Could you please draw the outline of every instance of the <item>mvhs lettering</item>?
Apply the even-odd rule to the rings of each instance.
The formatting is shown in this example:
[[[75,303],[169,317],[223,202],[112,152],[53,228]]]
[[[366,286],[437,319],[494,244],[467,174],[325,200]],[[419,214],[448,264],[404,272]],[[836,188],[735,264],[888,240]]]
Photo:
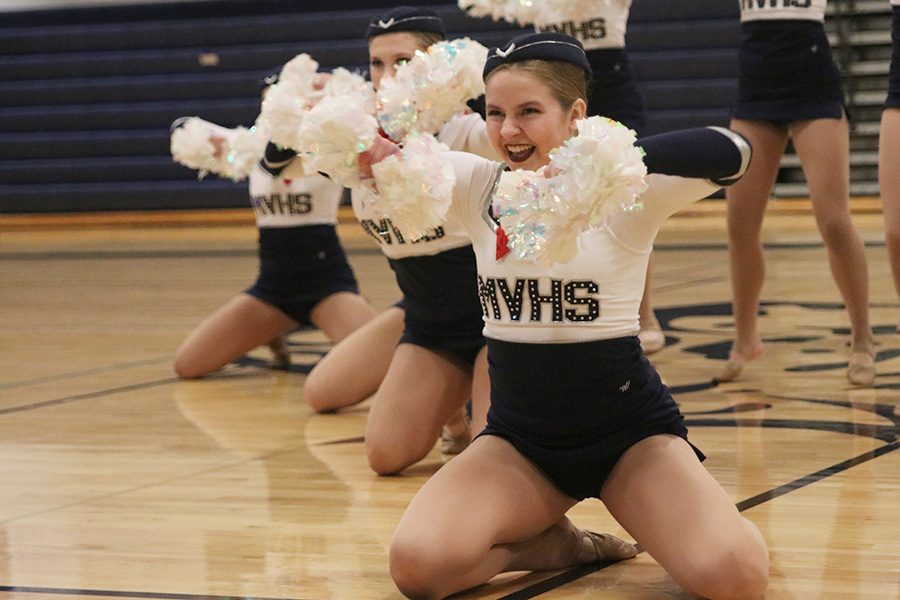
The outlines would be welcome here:
[[[597,297],[599,286],[596,282],[588,280],[575,280],[566,282],[556,279],[526,279],[516,278],[512,284],[505,278],[482,277],[478,275],[478,289],[484,315],[487,319],[500,320],[506,318],[515,322],[589,322],[598,319],[600,315],[600,303]],[[550,318],[544,319],[545,309]],[[528,314],[523,314],[527,304]]]
[[[366,232],[381,244],[385,244],[389,245],[394,243],[401,244],[426,242],[436,240],[444,237],[445,233],[442,227],[435,228],[430,235],[411,240],[407,240],[400,230],[395,227],[389,219],[382,219],[378,221],[372,220],[361,220],[360,223]]]
[[[284,195],[278,193],[268,195],[257,195],[251,196],[251,203],[255,211],[261,215],[303,215],[309,213],[312,209],[312,196],[308,193],[291,193]]]
[[[741,8],[744,9],[767,8],[809,8],[812,0],[741,0]]]
[[[607,36],[607,32],[606,19],[599,17],[578,24],[571,20],[540,27],[542,32],[550,32],[566,34],[584,41],[602,39]]]

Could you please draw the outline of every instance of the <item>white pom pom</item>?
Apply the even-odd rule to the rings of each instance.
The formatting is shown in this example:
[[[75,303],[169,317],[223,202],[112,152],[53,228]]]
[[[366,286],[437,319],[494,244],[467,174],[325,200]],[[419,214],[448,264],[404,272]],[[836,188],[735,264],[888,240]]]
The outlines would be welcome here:
[[[399,156],[393,155],[373,166],[378,198],[372,198],[372,207],[378,215],[388,218],[408,238],[414,240],[428,235],[443,222],[452,201],[453,187],[455,183],[455,173],[452,167],[440,154],[450,149],[431,135],[412,134],[407,138]]]
[[[215,172],[234,181],[240,181],[248,177],[250,172],[263,156],[268,139],[268,134],[256,125],[250,128],[238,127],[231,131],[227,138],[227,145],[223,152],[220,169]]]
[[[280,71],[277,85],[284,87],[301,96],[306,96],[313,92],[313,82],[318,70],[319,64],[306,53],[297,55],[285,64]]]
[[[197,117],[190,117],[183,120],[182,124],[171,133],[170,144],[170,152],[175,161],[185,166],[198,171],[198,178],[203,178],[210,172],[215,170],[218,160],[215,156],[216,148],[211,139],[211,123]]]
[[[171,152],[174,160],[199,172],[198,177],[201,178],[210,172],[237,181],[246,178],[253,167],[263,155],[267,139],[266,135],[257,127],[228,129],[196,117],[191,117],[184,120],[182,125],[173,131],[171,137]]]
[[[577,252],[577,237],[579,233],[601,223],[606,216],[615,211],[640,209],[638,198],[645,188],[646,169],[642,150],[634,145],[636,139],[634,133],[618,122],[600,117],[593,117],[578,122],[579,135],[568,140],[563,146],[552,151],[549,171],[557,174],[548,178],[531,170],[503,173],[494,201],[495,211],[509,239],[509,249],[519,258],[526,261],[550,264],[570,261]]]
[[[378,125],[374,117],[366,112],[365,98],[357,94],[327,97],[310,110],[303,122],[299,137],[299,151],[309,153],[304,159],[305,171],[310,172],[322,172],[328,174],[336,182],[347,187],[352,187],[359,184],[360,178],[357,156],[370,148],[377,133]]]
[[[296,95],[289,86],[283,86],[279,83],[272,86],[268,89],[262,104],[262,109],[258,119],[269,135],[270,140],[282,148],[299,149],[298,134],[309,107],[309,100],[305,97]]]
[[[258,120],[258,124],[268,132],[269,139],[282,148],[299,149],[298,133],[306,113],[323,95],[323,91],[315,89],[318,63],[306,54],[299,54],[285,64],[280,73],[278,82],[267,89]]]
[[[467,38],[434,43],[426,52],[418,51],[412,60],[398,68],[394,77],[383,79],[378,92],[378,120],[383,130],[395,141],[401,141],[410,133],[436,133],[455,115],[466,110],[466,102],[481,95],[484,91],[482,72],[487,55],[487,49],[477,42]]]

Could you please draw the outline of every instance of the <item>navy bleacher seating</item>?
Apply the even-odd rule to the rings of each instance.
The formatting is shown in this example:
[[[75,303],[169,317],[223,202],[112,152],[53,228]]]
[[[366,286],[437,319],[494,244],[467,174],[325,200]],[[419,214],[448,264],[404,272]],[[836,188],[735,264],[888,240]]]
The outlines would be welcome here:
[[[211,178],[197,182],[195,173],[172,162],[168,154],[169,124],[179,116],[196,115],[225,126],[251,125],[259,110],[259,80],[298,53],[309,52],[325,67],[365,68],[367,48],[362,37],[369,19],[395,3],[340,0],[219,0],[209,1],[12,12],[0,16],[0,174],[0,212],[96,211],[247,206],[246,185]],[[646,95],[651,132],[696,125],[725,124],[733,97],[739,29],[736,3],[701,0],[634,0],[628,38],[631,60]],[[514,33],[514,27],[468,18],[449,1],[419,0],[414,3],[433,5],[445,19],[450,36],[469,35],[487,45],[500,45]]]

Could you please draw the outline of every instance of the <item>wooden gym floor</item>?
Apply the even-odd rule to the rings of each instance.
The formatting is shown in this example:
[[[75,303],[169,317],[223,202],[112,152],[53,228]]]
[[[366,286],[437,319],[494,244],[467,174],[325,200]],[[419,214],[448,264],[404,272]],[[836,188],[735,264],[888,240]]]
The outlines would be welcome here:
[[[252,282],[256,271],[255,232],[249,211],[66,216],[0,216],[0,600],[147,598],[162,600],[221,600],[241,598],[295,600],[400,598],[387,573],[387,544],[409,497],[444,460],[437,451],[399,477],[379,478],[368,470],[361,439],[367,408],[365,404],[337,415],[312,415],[303,402],[304,374],[329,347],[318,331],[297,332],[290,338],[294,366],[290,372],[269,371],[263,349],[201,381],[178,381],[169,366],[174,349],[202,318]],[[668,222],[659,238],[652,289],[670,344],[651,358],[675,393],[690,426],[692,440],[708,454],[707,468],[721,481],[741,510],[761,528],[772,552],[769,599],[900,599],[900,337],[895,332],[900,310],[889,273],[877,200],[854,200],[854,219],[866,239],[871,279],[871,313],[877,341],[879,375],[875,389],[850,389],[845,378],[848,324],[806,201],[774,201],[766,225],[768,272],[760,324],[768,349],[740,381],[716,386],[711,380],[726,356],[731,335],[730,292],[722,202],[707,201]],[[688,598],[648,555],[624,563],[545,574],[510,574],[461,598],[637,599]],[[380,308],[398,298],[391,274],[377,249],[344,214],[340,231],[365,293]],[[571,514],[581,526],[624,534],[598,501],[577,506]]]

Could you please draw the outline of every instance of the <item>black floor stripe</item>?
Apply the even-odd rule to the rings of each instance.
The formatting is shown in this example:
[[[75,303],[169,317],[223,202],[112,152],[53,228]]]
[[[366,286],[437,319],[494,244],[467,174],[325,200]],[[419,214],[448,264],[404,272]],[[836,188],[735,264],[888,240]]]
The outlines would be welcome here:
[[[742,501],[736,504],[739,511],[744,511],[781,496],[847,470],[851,468],[900,448],[900,439],[874,450],[841,462],[768,491]],[[618,563],[616,562],[601,562],[579,566],[500,598],[499,600],[527,600],[586,576]],[[641,549],[639,553],[645,551]]]
[[[109,366],[64,373],[25,380],[16,381],[4,384],[0,384],[0,390],[35,385],[101,373],[127,369],[135,367],[153,365],[172,360],[170,355],[162,357],[127,363],[116,364]]]
[[[176,377],[162,379],[96,391],[50,400],[43,401],[35,403],[0,409],[0,416],[20,412],[60,405],[87,399],[92,399],[114,394],[148,388],[173,383],[181,380]]]
[[[0,252],[0,261],[43,261],[114,260],[148,259],[150,258],[167,259],[200,258],[225,258],[258,257],[258,251],[254,248],[241,249],[171,250],[164,249],[160,250],[84,251],[22,252]],[[371,248],[345,248],[345,252],[349,255],[381,255],[382,251],[376,247]]]
[[[741,512],[786,494],[822,480],[826,478],[843,472],[855,466],[872,460],[900,448],[900,439],[892,442],[860,455],[846,460],[773,489],[757,495],[740,502],[736,505]]]
[[[165,600],[300,600],[300,599],[280,597],[279,598],[255,596],[251,598],[246,596],[211,595],[193,594],[145,592],[106,590],[76,589],[17,586],[6,586],[0,585],[0,592],[48,594],[79,596],[95,596],[121,598],[145,598]]]
[[[102,251],[7,252],[0,253],[0,261],[20,261],[132,259],[159,258],[163,259],[235,257],[256,257],[258,253],[256,249],[241,249],[177,250]],[[727,243],[711,243],[707,244],[654,244],[654,252],[673,252],[714,250],[727,251]],[[764,250],[799,250],[824,248],[823,242],[780,242],[764,244]],[[383,254],[377,246],[345,249],[348,255],[366,256]],[[864,246],[875,248],[884,247],[884,241],[866,241]]]

